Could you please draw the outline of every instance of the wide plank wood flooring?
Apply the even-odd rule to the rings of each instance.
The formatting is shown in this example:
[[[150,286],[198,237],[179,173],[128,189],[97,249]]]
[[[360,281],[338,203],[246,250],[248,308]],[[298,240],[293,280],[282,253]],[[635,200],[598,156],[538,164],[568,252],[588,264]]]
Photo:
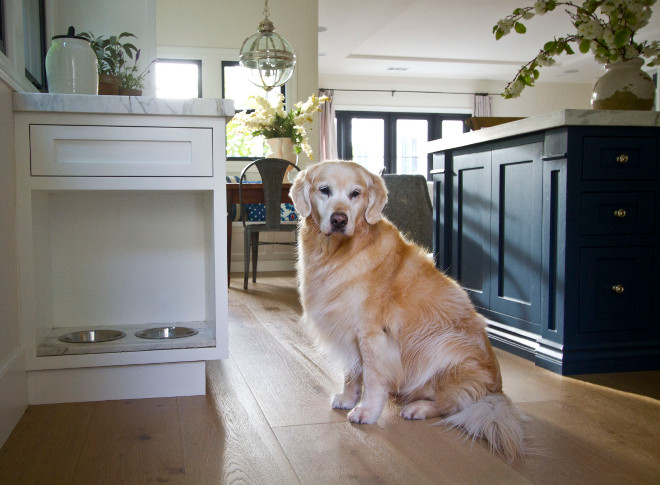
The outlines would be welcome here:
[[[199,484],[332,484],[355,483],[416,484],[660,484],[660,372],[648,372],[562,377],[536,367],[532,363],[496,349],[502,367],[505,391],[530,417],[526,426],[535,454],[510,466],[489,453],[483,442],[465,440],[458,431],[432,425],[433,421],[406,421],[398,416],[399,407],[390,403],[376,425],[353,425],[346,420],[346,411],[330,410],[328,397],[341,387],[341,376],[313,347],[299,324],[300,312],[293,274],[262,274],[247,292],[242,289],[242,276],[233,278],[229,294],[230,359],[207,363],[207,396],[30,406],[0,452],[0,485],[45,484],[144,484],[148,483]]]

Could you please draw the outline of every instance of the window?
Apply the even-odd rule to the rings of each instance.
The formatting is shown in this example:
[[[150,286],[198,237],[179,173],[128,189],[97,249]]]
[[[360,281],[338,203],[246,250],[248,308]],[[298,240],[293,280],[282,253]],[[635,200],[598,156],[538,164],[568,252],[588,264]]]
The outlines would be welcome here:
[[[433,114],[336,111],[338,152],[340,158],[356,161],[374,173],[420,174],[428,177],[430,155],[424,152],[425,143],[429,140],[450,136],[467,131],[464,121],[471,115],[465,114]]]
[[[5,17],[5,13],[4,0],[0,0],[0,52],[6,53],[6,38]]]
[[[236,112],[244,110],[249,96],[256,95],[266,97],[271,103],[278,94],[285,94],[282,86],[267,92],[253,84],[248,79],[247,70],[239,65],[238,61],[222,61],[222,98],[234,100]],[[238,134],[233,131],[231,120],[227,125],[227,158],[234,160],[254,160],[262,157],[266,154],[267,150],[263,137],[255,137]]]
[[[202,97],[202,93],[201,60],[190,60],[158,59],[155,70],[156,74],[155,80],[156,84],[156,97],[167,98],[184,99]]]
[[[33,84],[41,91],[47,91],[45,71],[45,55],[47,50],[45,43],[45,17],[44,0],[24,0],[23,5],[24,50],[25,64],[25,75],[29,81]]]

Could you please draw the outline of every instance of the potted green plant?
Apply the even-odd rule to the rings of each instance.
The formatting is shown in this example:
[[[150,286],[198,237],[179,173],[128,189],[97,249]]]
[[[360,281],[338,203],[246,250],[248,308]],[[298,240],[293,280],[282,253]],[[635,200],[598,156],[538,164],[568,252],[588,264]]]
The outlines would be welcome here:
[[[121,72],[127,58],[132,59],[138,53],[138,49],[133,43],[125,41],[126,39],[137,38],[134,34],[124,32],[118,35],[106,36],[96,36],[89,32],[84,32],[79,35],[88,39],[98,59],[99,85],[99,94],[118,94],[119,89],[121,82]]]
[[[550,0],[537,0],[533,6],[516,9],[492,28],[497,41],[512,31],[523,35],[527,30],[522,21],[554,11],[559,7],[565,7],[564,11],[571,18],[571,22],[576,29],[575,33],[553,39],[545,44],[536,57],[521,67],[511,82],[507,85],[503,94],[505,98],[519,97],[525,87],[532,87],[540,75],[539,71],[542,66],[549,66],[555,63],[555,56],[562,54],[574,55],[573,43],[582,53],[592,53],[597,61],[606,65],[608,72],[596,83],[592,100],[593,107],[600,109],[652,109],[655,87],[649,76],[641,70],[645,58],[649,60],[648,66],[660,65],[660,41],[637,42],[634,38],[637,31],[647,25],[652,14],[651,7],[657,0],[585,0],[581,2]]]
[[[141,52],[138,48],[132,63],[124,62],[119,73],[120,80],[119,95],[141,96],[144,86],[145,77],[150,73],[150,67],[157,61],[154,60],[144,69],[140,73],[137,65]]]

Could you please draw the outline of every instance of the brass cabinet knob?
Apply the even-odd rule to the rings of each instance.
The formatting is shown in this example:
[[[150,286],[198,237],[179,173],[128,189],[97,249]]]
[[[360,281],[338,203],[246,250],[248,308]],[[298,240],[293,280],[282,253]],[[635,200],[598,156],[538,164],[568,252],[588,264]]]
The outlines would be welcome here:
[[[630,160],[629,159],[628,155],[624,153],[616,157],[616,162],[619,163],[626,163]]]
[[[624,289],[623,285],[618,284],[613,286],[612,287],[612,291],[618,294],[622,294],[624,291]]]
[[[626,217],[627,214],[625,209],[618,209],[613,212],[613,215],[618,218],[622,218]]]

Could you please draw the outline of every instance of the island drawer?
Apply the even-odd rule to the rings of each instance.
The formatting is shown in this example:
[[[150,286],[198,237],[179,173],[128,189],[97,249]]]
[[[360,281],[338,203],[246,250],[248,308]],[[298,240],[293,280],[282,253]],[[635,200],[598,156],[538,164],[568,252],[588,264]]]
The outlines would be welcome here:
[[[600,193],[582,193],[581,220],[581,234],[587,235],[638,234],[650,234],[654,232],[655,209],[655,194],[651,192],[604,192]]]
[[[658,164],[657,141],[656,137],[585,137],[583,141],[583,180],[621,180],[656,179],[656,168]]]
[[[36,176],[202,176],[213,176],[212,128],[118,126],[84,126],[31,124],[30,129],[30,153],[31,175]]]
[[[617,334],[639,331],[651,328],[653,323],[653,277],[654,259],[652,247],[617,247],[601,248],[588,247],[581,248],[580,279],[580,316],[579,333],[602,333],[601,337],[617,339]]]

